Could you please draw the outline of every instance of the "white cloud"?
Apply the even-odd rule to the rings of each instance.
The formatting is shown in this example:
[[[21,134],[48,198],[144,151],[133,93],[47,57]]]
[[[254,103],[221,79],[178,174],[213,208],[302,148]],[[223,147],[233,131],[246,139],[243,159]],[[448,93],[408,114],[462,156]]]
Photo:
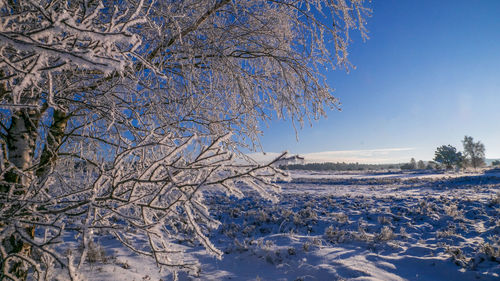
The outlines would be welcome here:
[[[409,161],[415,148],[385,148],[381,149],[359,150],[326,151],[302,154],[298,154],[303,157],[307,163],[318,162],[338,162],[355,163],[355,162],[367,164],[401,163]],[[248,155],[257,161],[257,162],[262,163],[269,161],[280,155],[280,153],[271,152],[267,153],[253,153]],[[289,153],[292,155],[296,153]]]

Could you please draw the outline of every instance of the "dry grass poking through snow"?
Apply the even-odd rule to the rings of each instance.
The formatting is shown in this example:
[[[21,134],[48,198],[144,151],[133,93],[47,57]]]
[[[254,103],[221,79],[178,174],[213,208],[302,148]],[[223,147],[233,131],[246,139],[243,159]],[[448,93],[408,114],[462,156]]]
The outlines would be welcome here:
[[[482,175],[470,176],[465,175],[460,177],[416,178],[395,177],[355,179],[343,178],[296,178],[290,183],[282,183],[283,189],[281,201],[277,204],[267,203],[254,195],[240,200],[213,195],[210,203],[213,212],[224,224],[213,236],[226,253],[225,259],[238,259],[244,265],[246,259],[268,266],[263,272],[256,268],[241,271],[225,268],[227,278],[251,279],[252,272],[262,280],[272,280],[276,278],[284,280],[323,280],[327,277],[331,280],[443,280],[456,276],[457,280],[500,280],[500,178]],[[207,279],[214,270],[213,266],[204,266]],[[335,255],[331,251],[347,251],[351,254]]]
[[[225,253],[221,261],[206,255],[201,246],[189,251],[203,265],[198,277],[180,274],[180,280],[465,280],[500,280],[500,176],[486,174],[478,175],[381,174],[375,175],[314,175],[302,173],[289,183],[281,183],[283,189],[280,202],[272,204],[253,194],[242,199],[230,198],[215,194],[206,197],[213,215],[222,222],[221,228],[209,234],[211,241]],[[158,272],[152,261],[132,255],[112,241],[102,241],[96,247],[91,269],[88,275],[90,280],[170,280],[172,276],[166,271]],[[105,252],[112,253],[112,258],[104,262]],[[185,241],[191,246],[196,245],[197,241]]]

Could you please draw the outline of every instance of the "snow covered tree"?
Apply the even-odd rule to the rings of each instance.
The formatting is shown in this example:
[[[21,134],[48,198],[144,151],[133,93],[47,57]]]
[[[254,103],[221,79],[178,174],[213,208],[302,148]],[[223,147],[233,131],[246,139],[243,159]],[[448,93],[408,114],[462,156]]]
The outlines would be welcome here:
[[[462,142],[464,149],[464,155],[467,160],[468,164],[469,164],[474,168],[480,167],[485,165],[485,150],[484,143],[483,145],[480,141],[474,142],[473,138],[469,136],[464,136],[464,138]]]
[[[404,170],[415,170],[417,167],[416,160],[413,158],[412,157],[409,163],[406,163],[400,166],[401,169]]]
[[[434,161],[435,161],[444,165],[445,165],[446,169],[450,169],[454,166],[460,166],[463,161],[463,156],[461,152],[458,152],[456,148],[450,145],[445,145],[438,147],[435,152],[435,154]]]
[[[428,161],[426,166],[425,169],[431,170],[438,169],[438,164],[436,162],[432,161]]]
[[[417,164],[415,159],[413,158],[411,158],[410,163],[409,163],[412,170],[413,168],[413,170],[417,168]]]
[[[426,169],[426,167],[425,163],[421,160],[420,159],[417,163],[417,168],[421,170]]]
[[[271,164],[259,165],[250,160],[234,161],[235,157],[244,158],[239,149],[258,145],[259,123],[274,118],[287,118],[299,124],[324,115],[326,108],[336,108],[338,104],[321,73],[324,68],[349,68],[347,48],[352,30],[357,29],[366,38],[364,17],[369,13],[362,0],[298,1],[233,0],[135,1],[0,0],[0,181],[0,279],[50,279],[54,268],[65,268],[73,281],[80,278],[79,269],[85,261],[89,245],[100,235],[110,235],[135,252],[154,258],[159,266],[196,271],[197,265],[185,257],[176,242],[195,238],[217,257],[222,256],[205,235],[219,224],[210,215],[203,199],[205,192],[218,189],[232,195],[243,196],[239,187],[243,182],[270,200],[278,187],[271,182],[284,174]],[[72,233],[84,250],[70,249],[73,254],[63,255],[60,246],[63,236]]]

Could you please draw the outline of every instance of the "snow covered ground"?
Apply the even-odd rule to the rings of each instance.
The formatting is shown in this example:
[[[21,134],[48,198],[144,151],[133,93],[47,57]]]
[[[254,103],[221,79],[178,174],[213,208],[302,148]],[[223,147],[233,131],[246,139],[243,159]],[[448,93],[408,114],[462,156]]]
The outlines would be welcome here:
[[[222,222],[221,227],[210,234],[210,240],[225,253],[221,261],[208,256],[195,240],[186,248],[201,264],[201,271],[195,276],[179,273],[179,280],[500,280],[500,172],[450,173],[402,173],[390,172],[369,174],[363,173],[315,173],[302,171],[292,173],[293,181],[279,184],[283,187],[279,203],[268,202],[253,194],[241,199],[229,198],[216,194],[207,196],[212,214]],[[172,280],[172,275],[167,271],[159,272],[152,260],[134,255],[114,241],[101,240],[100,243],[109,259],[88,266],[85,273],[90,280]]]

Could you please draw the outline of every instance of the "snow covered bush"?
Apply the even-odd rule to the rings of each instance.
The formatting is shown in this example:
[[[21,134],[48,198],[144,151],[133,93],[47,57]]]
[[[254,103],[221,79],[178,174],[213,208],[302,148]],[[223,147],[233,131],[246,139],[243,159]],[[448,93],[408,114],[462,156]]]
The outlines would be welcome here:
[[[377,219],[379,223],[383,225],[387,225],[391,224],[392,220],[392,218],[388,216],[379,216],[378,219]]]
[[[111,258],[112,257],[108,256],[103,247],[99,244],[93,242],[89,242],[87,245],[87,254],[86,259],[87,257],[87,262],[91,264],[98,263],[104,263],[108,262]]]
[[[342,229],[334,228],[333,226],[329,226],[329,227],[325,229],[324,236],[325,240],[326,240],[332,243],[342,243],[349,239],[349,235],[346,231]]]
[[[497,237],[495,242],[491,243],[493,244],[488,243],[484,243],[480,248],[480,252],[484,254],[485,255],[487,260],[489,260],[496,261],[500,263],[500,237]]]
[[[490,206],[493,206],[500,205],[500,192],[498,192],[494,195],[492,195],[492,197],[490,201]]]
[[[470,261],[470,258],[467,258],[461,249],[456,247],[447,247],[446,249],[446,253],[450,255],[453,262],[457,265],[465,268],[466,267],[467,267]]]
[[[456,218],[463,217],[462,211],[458,209],[458,207],[457,205],[453,203],[448,203],[450,204],[444,204],[443,208],[446,215]]]
[[[67,269],[71,280],[81,279],[80,268],[88,259],[89,247],[99,235],[111,235],[134,252],[153,258],[159,266],[196,271],[196,263],[188,262],[176,241],[196,239],[218,258],[222,254],[208,239],[206,232],[220,224],[210,216],[204,202],[204,192],[216,189],[241,197],[240,184],[246,184],[268,199],[277,199],[273,194],[278,188],[271,181],[285,175],[271,164],[259,165],[239,152],[241,147],[256,148],[260,122],[274,117],[287,118],[299,123],[324,115],[325,108],[335,108],[337,103],[320,72],[323,67],[348,67],[347,50],[351,30],[358,29],[365,35],[364,17],[368,11],[360,0],[343,1],[254,1],[209,0],[159,1],[148,0],[132,1],[0,0],[0,248],[0,279],[51,279],[52,269]],[[82,254],[65,256],[58,250],[66,234],[72,234],[83,247]]]
[[[381,232],[376,235],[376,240],[379,241],[388,241],[394,238],[395,236],[392,230],[389,226],[383,226],[380,231]]]

